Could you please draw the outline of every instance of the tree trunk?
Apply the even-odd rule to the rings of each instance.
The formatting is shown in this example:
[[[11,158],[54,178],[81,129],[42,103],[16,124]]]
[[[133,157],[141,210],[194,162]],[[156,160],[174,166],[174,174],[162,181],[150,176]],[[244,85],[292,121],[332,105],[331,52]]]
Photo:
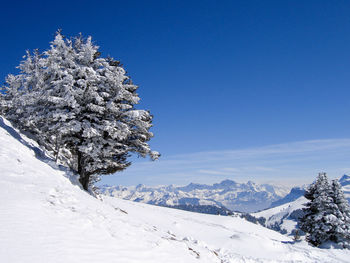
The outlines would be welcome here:
[[[84,168],[84,157],[82,153],[80,152],[78,152],[78,173],[80,177],[79,176],[79,181],[83,187],[84,190],[88,191],[89,186],[90,174],[86,172],[86,171]]]

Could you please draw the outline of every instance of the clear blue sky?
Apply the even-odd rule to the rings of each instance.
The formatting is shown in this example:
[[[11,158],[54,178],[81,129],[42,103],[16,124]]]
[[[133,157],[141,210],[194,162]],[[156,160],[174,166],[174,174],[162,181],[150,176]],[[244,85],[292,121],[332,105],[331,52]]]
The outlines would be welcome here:
[[[66,36],[74,36],[81,32],[84,36],[91,35],[96,44],[101,47],[102,55],[109,55],[121,60],[134,82],[140,86],[139,93],[142,100],[140,107],[150,109],[154,116],[154,136],[151,146],[162,153],[162,159],[143,177],[134,171],[144,164],[137,161],[134,167],[118,176],[105,179],[110,183],[134,184],[148,182],[153,183],[187,183],[191,181],[209,182],[220,178],[219,168],[233,168],[232,173],[221,175],[231,179],[253,180],[259,177],[269,179],[277,178],[280,172],[262,173],[255,171],[243,173],[234,170],[240,163],[234,164],[230,158],[225,165],[213,162],[209,168],[207,162],[191,173],[193,177],[177,175],[162,168],[167,161],[180,155],[189,161],[193,153],[238,151],[284,144],[288,149],[293,148],[293,142],[350,138],[349,100],[350,96],[350,1],[314,1],[100,1],[11,1],[2,1],[0,18],[1,48],[0,75],[3,80],[8,73],[14,73],[26,49],[47,49],[57,29],[61,28]],[[350,156],[342,155],[342,161],[330,158],[316,159],[313,170],[305,164],[290,163],[288,167],[299,171],[297,175],[308,174],[313,178],[318,168],[329,171],[333,167],[345,170],[350,166]],[[210,178],[196,172],[209,170],[218,172]],[[263,158],[254,157],[250,162],[259,163]],[[309,151],[314,159],[318,152]],[[267,169],[275,169],[277,165],[269,165]],[[188,170],[179,173],[184,175]]]

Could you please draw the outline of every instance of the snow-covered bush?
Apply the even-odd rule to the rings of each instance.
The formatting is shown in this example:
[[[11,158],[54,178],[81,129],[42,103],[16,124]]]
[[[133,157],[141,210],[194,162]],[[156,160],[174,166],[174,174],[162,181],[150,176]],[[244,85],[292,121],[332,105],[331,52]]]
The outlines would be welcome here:
[[[349,205],[345,197],[337,180],[334,180],[330,186],[328,179],[325,173],[320,173],[314,183],[310,185],[305,193],[305,196],[309,201],[304,209],[304,216],[301,218],[299,223],[300,229],[306,233],[306,240],[311,244],[315,246],[319,246],[332,242],[343,248],[350,248],[350,220]]]
[[[136,153],[143,157],[149,155],[153,160],[159,158],[159,153],[152,151],[147,143],[153,135],[149,130],[152,125],[152,116],[148,111],[135,109],[134,105],[140,101],[136,91],[138,87],[134,85],[119,62],[111,58],[102,58],[97,46],[92,43],[91,37],[84,39],[81,35],[71,40],[67,39],[58,32],[49,50],[41,53],[36,50],[32,53],[28,52],[19,66],[20,74],[8,76],[2,98],[1,108],[6,117],[22,130],[28,132],[43,146],[55,156],[57,160],[69,166],[79,174],[82,185],[86,191],[93,182],[98,180],[100,174],[110,174],[124,169],[130,165],[128,158],[130,152]]]

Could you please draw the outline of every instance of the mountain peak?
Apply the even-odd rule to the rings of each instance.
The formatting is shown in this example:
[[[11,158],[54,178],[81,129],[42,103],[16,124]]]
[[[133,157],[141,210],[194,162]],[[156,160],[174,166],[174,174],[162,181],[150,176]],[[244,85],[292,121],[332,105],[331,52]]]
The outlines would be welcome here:
[[[228,179],[226,179],[222,181],[221,184],[236,184],[236,182],[232,180]]]
[[[215,187],[228,187],[235,186],[238,184],[234,181],[229,179],[227,179],[220,182],[220,183],[212,185]]]
[[[144,188],[146,186],[142,184],[138,184],[136,187],[137,190],[140,190]]]
[[[350,176],[345,174],[339,179],[339,183],[343,186],[350,185]]]

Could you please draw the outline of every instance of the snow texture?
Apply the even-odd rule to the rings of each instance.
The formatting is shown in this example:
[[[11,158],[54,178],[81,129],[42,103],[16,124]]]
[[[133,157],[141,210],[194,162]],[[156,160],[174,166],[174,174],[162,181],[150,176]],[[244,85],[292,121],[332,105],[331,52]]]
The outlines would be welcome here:
[[[297,229],[297,225],[299,218],[298,218],[302,213],[302,209],[305,208],[304,204],[307,203],[307,199],[302,196],[297,199],[297,200],[275,207],[252,214],[256,218],[262,217],[266,219],[266,226],[270,228],[285,232],[285,234],[292,235],[294,230]]]
[[[74,180],[74,176],[60,167],[56,167],[53,161],[46,158],[36,144],[14,130],[7,121],[0,118],[0,165],[1,169],[0,186],[0,254],[1,262],[21,263],[90,262],[132,263],[136,262],[151,263],[166,263],[215,262],[219,263],[244,262],[349,262],[350,254],[349,250],[312,248],[304,242],[294,244],[291,239],[278,233],[236,217],[206,215],[165,208],[108,197],[96,198],[83,191]]]

